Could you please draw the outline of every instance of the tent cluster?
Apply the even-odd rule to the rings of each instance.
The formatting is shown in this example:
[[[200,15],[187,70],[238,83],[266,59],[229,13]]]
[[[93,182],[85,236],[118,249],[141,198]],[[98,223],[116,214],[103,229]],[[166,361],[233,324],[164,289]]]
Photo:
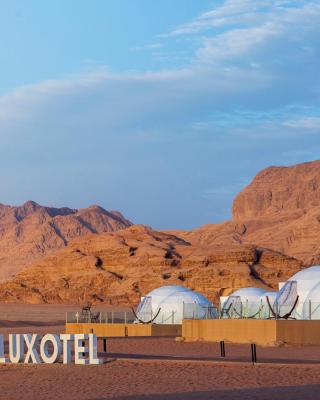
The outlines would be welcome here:
[[[188,318],[202,319],[210,317],[215,317],[216,313],[212,303],[205,297],[201,294],[184,287],[176,285],[168,285],[155,289],[142,298],[140,303],[136,311],[136,322],[145,323],[170,324],[181,324],[184,318]]]
[[[229,296],[220,298],[220,318],[258,318],[265,319],[269,318],[298,319],[320,319],[320,266],[313,266],[297,273],[285,282],[279,283],[279,291],[270,292],[260,288],[249,287],[237,290]]]
[[[285,282],[279,283],[279,291],[268,291],[262,288],[250,287],[238,289],[229,296],[220,297],[219,312],[209,300],[201,294],[184,287],[173,285],[165,286],[155,289],[142,298],[135,313],[137,323],[181,324],[183,319],[232,318],[287,319],[320,319],[320,266],[313,266],[297,273]]]

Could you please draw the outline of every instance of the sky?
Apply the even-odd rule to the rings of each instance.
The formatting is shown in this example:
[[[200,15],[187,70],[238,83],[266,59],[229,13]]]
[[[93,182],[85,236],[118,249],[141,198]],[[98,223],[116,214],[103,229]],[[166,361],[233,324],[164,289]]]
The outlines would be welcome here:
[[[56,0],[50,3],[39,0],[0,0],[0,203],[17,205],[31,199],[45,205],[80,208],[98,204],[109,210],[120,210],[129,220],[159,229],[190,229],[208,223],[216,223],[231,218],[232,199],[262,169],[272,165],[290,165],[320,158],[320,1],[260,0],[160,0]]]

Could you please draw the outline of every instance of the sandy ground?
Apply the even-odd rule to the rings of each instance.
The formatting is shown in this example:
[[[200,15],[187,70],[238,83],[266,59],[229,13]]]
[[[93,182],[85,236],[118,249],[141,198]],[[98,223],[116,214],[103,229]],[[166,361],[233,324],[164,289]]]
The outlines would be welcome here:
[[[79,399],[102,400],[111,398],[132,400],[137,399],[250,399],[271,400],[284,399],[309,400],[320,399],[320,347],[303,347],[257,348],[258,363],[252,366],[249,346],[226,344],[226,360],[219,358],[219,345],[210,343],[189,343],[177,342],[172,338],[120,338],[108,340],[107,354],[99,354],[105,357],[105,364],[101,366],[51,365],[0,365],[0,399]],[[65,312],[71,308],[67,306],[9,306],[0,304],[0,333],[4,334],[18,332],[56,333],[63,332]]]

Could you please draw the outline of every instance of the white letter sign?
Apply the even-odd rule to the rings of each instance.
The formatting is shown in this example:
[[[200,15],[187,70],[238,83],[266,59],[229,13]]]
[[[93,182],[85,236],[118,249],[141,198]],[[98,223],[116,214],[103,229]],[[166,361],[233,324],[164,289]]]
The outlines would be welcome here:
[[[89,334],[89,364],[94,365],[101,364],[102,362],[102,360],[97,357],[97,338],[95,334]]]
[[[9,356],[11,363],[19,363],[23,361],[24,355],[24,339],[22,334],[9,334]]]
[[[89,359],[84,358],[84,353],[88,353],[88,348],[84,346],[83,342],[88,339],[88,334],[75,334],[74,337],[74,344],[75,360],[75,364],[86,365],[89,363]]]
[[[3,335],[0,335],[0,363],[5,363],[9,361],[6,357],[5,359],[4,350],[4,339]]]
[[[42,339],[40,345],[40,354],[43,361],[44,362],[49,364],[57,362],[59,360],[61,353],[62,347],[60,339],[58,335],[50,334],[46,334]],[[51,343],[53,348],[52,354],[50,356],[48,348],[49,343]]]
[[[40,338],[39,335],[35,334],[25,334],[23,335],[27,349],[27,353],[25,357],[24,363],[29,363],[30,358],[32,362],[32,363],[37,364],[41,363],[39,355],[36,349],[36,347],[38,344]]]
[[[61,334],[60,337],[61,342],[62,340],[63,346],[63,363],[66,364],[70,364],[72,360],[71,346],[71,342],[74,341],[74,335],[70,334]]]
[[[74,345],[74,360],[75,364],[86,365],[98,365],[103,363],[103,359],[98,359],[97,338],[95,334],[47,334],[42,337],[36,334],[9,334],[9,358],[6,357],[4,342],[4,336],[0,334],[0,364],[9,363],[29,363],[38,364],[42,363],[50,364],[59,362],[62,354],[63,365],[72,363],[72,345]]]

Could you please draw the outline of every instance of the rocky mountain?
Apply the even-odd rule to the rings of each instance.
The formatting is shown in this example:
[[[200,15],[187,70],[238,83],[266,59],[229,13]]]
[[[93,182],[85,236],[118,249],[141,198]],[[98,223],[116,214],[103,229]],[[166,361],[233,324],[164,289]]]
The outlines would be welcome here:
[[[314,207],[320,207],[320,161],[315,161],[296,165],[291,167],[270,167],[260,172],[253,180],[235,199],[233,203],[233,220],[248,220],[263,216],[273,216],[290,212],[301,215]]]
[[[119,212],[113,211],[107,211],[98,206],[92,206],[88,208],[78,210],[67,208],[62,208],[44,207],[32,201],[29,201],[21,206],[16,207],[0,204],[0,280],[8,278],[19,272],[22,268],[51,253],[59,249],[66,247],[72,239],[94,233],[95,234],[106,232],[110,232],[130,226],[132,224],[122,216]]]
[[[279,280],[284,280],[303,267],[302,263],[295,259],[273,251],[248,245],[244,246],[238,245],[224,247],[205,247],[193,245],[175,235],[155,231],[150,228],[142,226],[134,226],[115,232],[88,236],[74,240],[65,248],[41,260],[34,265],[17,274],[13,280],[0,285],[0,300],[34,303],[77,303],[82,304],[86,302],[116,304],[136,304],[142,295],[157,287],[167,284],[176,284],[183,285],[199,291],[215,301],[223,294],[227,294],[242,286],[259,286],[271,289],[276,288]]]
[[[218,245],[247,244],[253,244],[292,256],[300,260],[306,265],[313,265],[320,262],[320,160],[288,167],[270,167],[259,173],[253,180],[235,199],[233,203],[233,220],[220,224],[209,224],[190,232],[184,232],[180,235],[194,244]]]
[[[258,286],[268,288],[276,288],[279,281],[283,281],[303,267],[320,263],[320,160],[289,167],[270,167],[259,173],[253,180],[234,200],[232,220],[219,224],[209,224],[191,231],[158,232],[143,226],[133,226],[118,213],[108,212],[98,207],[92,207],[83,210],[57,209],[42,207],[30,202],[21,207],[0,206],[0,270],[18,274],[0,285],[0,300],[38,303],[45,302],[83,303],[89,301],[116,304],[133,304],[138,302],[140,296],[163,284],[180,284],[199,291],[215,302],[220,295],[228,294],[238,288],[246,286]]]

